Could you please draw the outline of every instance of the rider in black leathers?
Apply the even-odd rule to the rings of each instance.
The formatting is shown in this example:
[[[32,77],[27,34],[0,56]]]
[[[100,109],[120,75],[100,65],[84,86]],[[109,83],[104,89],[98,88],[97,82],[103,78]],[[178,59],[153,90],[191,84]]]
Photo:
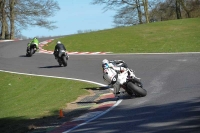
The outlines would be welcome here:
[[[54,54],[56,60],[58,57],[59,51],[64,50],[66,51],[66,49],[64,45],[59,41],[58,41],[55,47],[54,51],[53,55]]]

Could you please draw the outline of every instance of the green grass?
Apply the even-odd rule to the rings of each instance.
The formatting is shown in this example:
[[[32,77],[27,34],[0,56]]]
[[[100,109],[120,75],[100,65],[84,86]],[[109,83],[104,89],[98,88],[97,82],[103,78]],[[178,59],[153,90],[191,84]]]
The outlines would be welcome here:
[[[89,33],[77,34],[63,37],[58,39],[64,43],[68,51],[88,52],[94,52],[101,51],[105,52],[122,53],[149,53],[156,52],[160,53],[167,52],[200,52],[200,18],[193,18],[191,19],[186,19],[166,21],[152,23],[133,26],[128,27],[116,28],[107,30],[103,30]],[[44,49],[49,50],[53,50],[55,46],[57,39],[45,46],[44,45]]]
[[[3,72],[0,72],[0,77],[4,77],[0,79],[0,87],[1,85],[0,94],[1,103],[0,108],[3,109],[0,113],[0,118],[3,118],[15,116],[15,117],[22,116],[26,118],[31,118],[40,117],[46,115],[52,115],[52,112],[61,108],[65,107],[65,104],[73,101],[77,99],[78,96],[83,95],[90,94],[83,88],[88,87],[93,87],[95,86],[91,84],[78,81],[69,80],[63,79],[59,79],[42,77],[30,76],[15,74],[11,74]]]
[[[16,124],[21,123],[17,128],[26,128],[22,126],[22,125],[32,119],[37,119],[50,116],[58,116],[59,110],[65,108],[66,104],[76,100],[80,96],[84,95],[88,95],[90,93],[85,89],[88,88],[97,86],[93,84],[77,81],[62,79],[50,78],[44,77],[30,76],[0,72],[0,102],[0,132],[13,132],[14,128]],[[10,130],[7,128],[12,127]]]

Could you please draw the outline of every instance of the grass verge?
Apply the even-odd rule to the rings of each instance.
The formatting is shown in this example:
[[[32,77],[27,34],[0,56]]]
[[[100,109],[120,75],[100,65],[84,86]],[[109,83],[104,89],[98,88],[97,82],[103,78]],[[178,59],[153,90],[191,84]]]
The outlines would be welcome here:
[[[66,107],[66,104],[76,100],[80,96],[84,95],[88,95],[90,93],[85,89],[96,86],[93,84],[77,81],[62,79],[51,78],[32,76],[8,73],[4,72],[0,72],[0,79],[0,102],[1,100],[0,107],[0,132],[4,133],[8,132],[9,133],[11,132],[20,133],[28,130],[28,126],[34,123],[33,120],[40,119],[45,117],[56,116],[57,118],[59,110]]]
[[[106,30],[104,30],[88,33],[79,34],[66,36],[59,39],[66,47],[69,52],[71,51],[74,52],[76,51],[81,52],[95,52],[99,51],[103,52],[126,53],[150,53],[157,52],[155,53],[178,52],[200,52],[200,27],[199,22],[200,24],[200,18],[192,18],[190,19],[182,19],[178,20],[164,21],[152,23],[133,26],[127,27],[117,28]],[[49,50],[54,50],[55,44],[58,39],[56,39],[44,47],[44,49]]]

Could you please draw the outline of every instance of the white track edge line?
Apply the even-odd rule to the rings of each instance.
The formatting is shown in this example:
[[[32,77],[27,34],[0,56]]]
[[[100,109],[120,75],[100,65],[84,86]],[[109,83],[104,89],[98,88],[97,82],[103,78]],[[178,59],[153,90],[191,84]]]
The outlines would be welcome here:
[[[42,75],[30,74],[26,73],[14,72],[10,71],[0,70],[2,72],[13,73],[15,74],[28,75],[42,77],[56,78],[61,79],[67,79],[81,81],[85,82],[90,83],[96,84],[102,86],[106,86],[103,84],[87,80],[85,80],[73,78],[60,77],[54,76]],[[92,118],[83,123],[80,124],[62,133],[67,133],[77,128],[90,122],[90,121],[94,120],[107,113],[113,109],[117,106],[122,102],[122,99],[119,100],[112,106],[105,111],[101,113],[95,117]]]
[[[73,130],[76,129],[81,126],[85,125],[91,121],[92,121],[100,117],[113,109],[117,106],[122,102],[122,99],[119,100],[112,106],[105,111],[96,116],[95,117],[90,119],[85,122],[78,125],[66,131],[62,132],[63,133],[68,133]]]

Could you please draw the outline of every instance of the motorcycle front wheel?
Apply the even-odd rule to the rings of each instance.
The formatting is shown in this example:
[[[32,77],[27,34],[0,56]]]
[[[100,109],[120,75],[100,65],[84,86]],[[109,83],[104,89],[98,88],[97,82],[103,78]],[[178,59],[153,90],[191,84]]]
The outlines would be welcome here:
[[[147,95],[147,91],[144,89],[138,86],[132,82],[128,82],[127,84],[127,88],[133,92],[136,96],[143,97]],[[130,93],[130,92],[129,91],[129,93]]]
[[[34,49],[32,47],[30,50],[29,56],[30,54],[30,58],[34,53]]]

